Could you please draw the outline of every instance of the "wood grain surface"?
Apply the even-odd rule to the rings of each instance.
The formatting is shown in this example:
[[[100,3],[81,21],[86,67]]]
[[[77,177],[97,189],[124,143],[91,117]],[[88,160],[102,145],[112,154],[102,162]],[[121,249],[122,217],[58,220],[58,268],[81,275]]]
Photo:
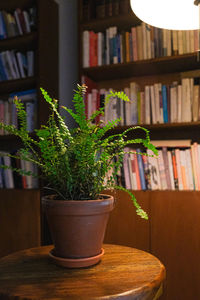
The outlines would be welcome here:
[[[146,252],[133,248],[115,245],[104,244],[105,253],[100,263],[92,267],[83,269],[67,269],[59,267],[51,263],[48,258],[48,254],[53,246],[47,246],[29,249],[17,252],[0,259],[0,300],[13,299],[17,300],[26,299],[49,299],[53,300],[66,299],[85,299],[120,299],[149,300],[154,299],[165,277],[165,268],[157,258]]]

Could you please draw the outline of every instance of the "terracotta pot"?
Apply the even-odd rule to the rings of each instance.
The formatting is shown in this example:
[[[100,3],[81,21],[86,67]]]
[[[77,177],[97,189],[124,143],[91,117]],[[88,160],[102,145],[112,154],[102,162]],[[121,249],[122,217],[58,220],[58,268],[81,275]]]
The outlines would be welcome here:
[[[46,214],[53,242],[55,247],[50,254],[51,259],[57,264],[67,267],[83,267],[95,264],[98,262],[103,254],[102,244],[110,211],[113,209],[114,200],[112,196],[108,195],[102,195],[99,200],[78,201],[54,200],[52,196],[47,196],[42,198],[43,207]]]

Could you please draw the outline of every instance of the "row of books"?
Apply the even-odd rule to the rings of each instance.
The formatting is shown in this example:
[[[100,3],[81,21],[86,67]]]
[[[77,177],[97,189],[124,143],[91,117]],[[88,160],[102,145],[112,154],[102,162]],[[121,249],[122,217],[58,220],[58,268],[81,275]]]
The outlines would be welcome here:
[[[0,39],[4,39],[9,38],[28,33],[35,29],[36,19],[36,11],[33,7],[28,10],[22,10],[18,7],[13,13],[7,12],[4,10],[0,11]]]
[[[153,156],[151,150],[146,150],[149,156],[136,154],[142,150],[136,149],[135,153],[132,153],[133,149],[127,147],[123,163],[123,168],[122,172],[124,177],[124,181],[125,187],[129,189],[140,190],[200,190],[200,145],[196,143],[191,144],[191,141],[188,140],[184,141],[177,141],[178,144],[182,144],[184,146],[175,147],[176,141],[172,141],[173,146],[170,147],[170,141],[151,141],[156,145],[161,146],[158,151],[158,157]]]
[[[131,28],[130,31],[119,31],[117,27],[114,26],[107,28],[105,32],[97,32],[86,30],[83,33],[83,67],[89,67],[100,66],[108,64],[112,64],[123,63],[154,58],[164,56],[179,55],[198,51],[198,47],[199,39],[198,30],[191,30],[185,31],[177,30],[173,31],[154,27],[142,22],[142,24]]]
[[[33,176],[21,175],[17,172],[15,172],[10,169],[6,169],[0,168],[0,188],[4,188],[11,189],[16,188],[33,189],[38,188],[38,180],[37,178]],[[7,152],[1,152],[4,156],[0,156],[0,165],[12,166],[14,168],[18,168],[36,175],[38,171],[37,168],[32,162],[21,160],[7,156]],[[12,155],[17,153],[13,152],[15,153],[11,153]]]
[[[114,16],[116,16],[120,14],[125,14],[131,11],[130,5],[130,1],[128,0],[84,0],[83,2],[82,13],[82,17],[83,21],[88,21],[92,19],[104,18]]]
[[[8,125],[13,125],[17,128],[19,128],[19,121],[17,117],[17,112],[15,104],[13,102],[14,97],[16,96],[20,99],[21,99],[24,104],[27,115],[27,129],[30,133],[31,132],[36,128],[37,124],[37,96],[36,91],[37,90],[33,89],[32,90],[28,90],[17,92],[10,94],[7,100],[0,100],[0,121]],[[0,135],[8,134],[2,128],[0,131]]]
[[[120,125],[149,124],[175,123],[188,122],[195,122],[200,120],[200,85],[199,87],[200,79],[198,78],[183,78],[180,83],[174,82],[169,85],[158,83],[145,86],[143,91],[136,82],[131,82],[129,87],[125,87],[124,91],[130,99],[130,102],[124,102],[116,98],[108,103],[105,108],[105,114],[100,119],[106,123],[111,120],[121,117],[122,119]],[[86,114],[88,119],[95,110],[104,105],[104,100],[108,91],[108,90],[102,88],[98,90],[93,83],[92,88],[89,87],[85,96]],[[82,79],[86,84],[92,82],[85,77]]]
[[[12,50],[8,50],[0,53],[0,81],[11,80],[16,79],[23,78],[34,75],[34,52],[32,51],[28,51],[24,53],[19,52]]]

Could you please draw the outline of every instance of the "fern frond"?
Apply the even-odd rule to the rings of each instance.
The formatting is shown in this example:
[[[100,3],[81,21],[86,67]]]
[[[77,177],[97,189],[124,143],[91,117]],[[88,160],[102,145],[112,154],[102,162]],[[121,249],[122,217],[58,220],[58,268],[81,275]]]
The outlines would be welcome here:
[[[67,139],[71,142],[73,142],[73,139],[71,135],[68,127],[65,123],[64,120],[59,113],[57,108],[58,108],[57,100],[51,98],[46,91],[42,88],[40,88],[41,91],[45,100],[48,102],[52,110],[53,111],[54,111],[58,119],[60,129],[63,136],[63,139]]]
[[[135,206],[137,215],[144,219],[148,220],[148,216],[147,214],[141,207],[138,203],[136,199],[136,198],[131,191],[124,188],[125,187],[115,185],[115,186],[112,187],[115,189],[117,189],[125,192],[129,194],[130,197],[132,202],[133,202],[134,206]]]

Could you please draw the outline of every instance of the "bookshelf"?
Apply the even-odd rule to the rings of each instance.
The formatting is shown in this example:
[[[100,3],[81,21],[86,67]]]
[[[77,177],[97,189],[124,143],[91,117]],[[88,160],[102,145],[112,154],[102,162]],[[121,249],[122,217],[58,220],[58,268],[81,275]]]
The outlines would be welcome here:
[[[109,222],[105,238],[105,242],[125,245],[139,248],[150,252],[155,255],[165,264],[167,271],[167,278],[164,293],[160,299],[164,300],[181,299],[185,300],[189,298],[194,299],[200,297],[200,291],[197,278],[200,276],[200,267],[197,262],[200,249],[200,245],[199,228],[200,224],[199,217],[199,205],[198,200],[200,195],[199,191],[145,190],[147,191],[133,191],[137,199],[149,214],[149,221],[138,220],[127,196],[119,191],[114,192],[117,200],[116,207],[112,213]],[[160,55],[154,58],[133,60],[128,62],[126,60],[122,63],[84,66],[84,52],[89,53],[84,49],[83,42],[83,35],[84,31],[105,32],[108,27],[117,26],[118,32],[129,31],[133,27],[139,26],[141,23],[128,8],[124,14],[112,15],[108,16],[108,8],[107,3],[116,4],[124,1],[83,1],[79,0],[79,34],[80,42],[79,67],[80,81],[82,75],[89,77],[95,84],[95,88],[99,90],[112,88],[118,90],[122,90],[132,82],[136,82],[142,91],[148,85],[152,85],[159,82],[166,85],[170,85],[175,81],[180,83],[185,78],[200,77],[200,63],[197,59],[197,55],[195,51],[189,51],[186,53],[178,54],[173,50],[170,55],[166,56]],[[194,142],[200,142],[200,137],[199,133],[200,125],[200,120],[197,121],[150,124],[142,124],[140,125],[150,130],[150,135],[152,140],[157,140],[170,139],[174,140],[181,139],[190,139]],[[99,18],[96,17],[97,13],[96,8],[99,5],[104,5],[104,14]],[[116,131],[121,132],[130,126],[119,126]],[[194,274],[192,282],[190,274]],[[195,268],[195,274],[192,272]]]
[[[35,23],[30,32],[19,34],[0,39],[0,52],[7,51],[20,51],[25,54],[28,51],[34,51],[34,71],[33,75],[15,79],[5,80],[0,80],[0,99],[6,102],[10,94],[35,89],[37,98],[37,108],[36,113],[37,117],[36,128],[47,121],[48,115],[48,109],[47,105],[41,96],[39,89],[41,87],[48,90],[53,97],[58,98],[58,5],[52,0],[46,0],[42,1],[36,0],[2,0],[0,6],[0,11],[13,15],[17,8],[29,12],[30,8],[34,7],[36,12]],[[15,251],[40,245],[43,237],[43,220],[40,207],[40,201],[41,193],[38,185],[38,188],[24,189],[6,189],[5,187],[0,189],[1,223],[1,230],[0,234],[1,238],[0,257]],[[0,150],[9,152],[19,149],[21,145],[20,141],[14,136],[1,134],[0,137]]]

